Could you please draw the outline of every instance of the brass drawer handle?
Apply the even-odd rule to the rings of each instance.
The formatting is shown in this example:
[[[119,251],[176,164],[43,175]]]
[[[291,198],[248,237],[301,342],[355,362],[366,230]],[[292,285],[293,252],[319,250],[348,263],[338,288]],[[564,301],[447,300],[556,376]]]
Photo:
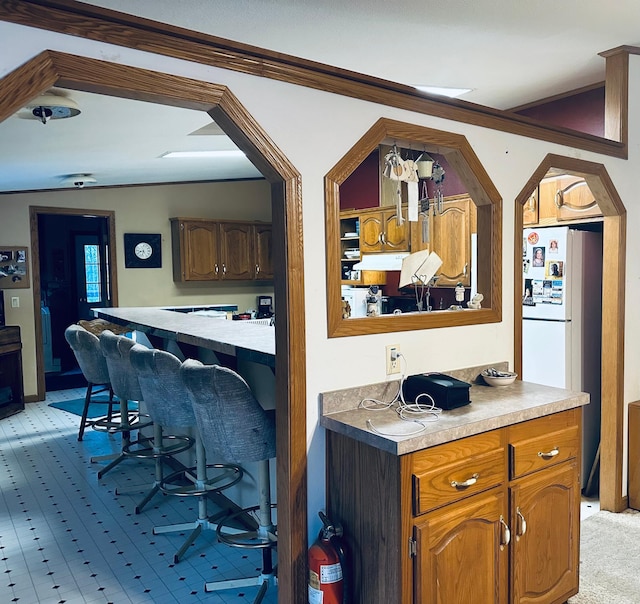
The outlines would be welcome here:
[[[509,544],[511,539],[511,532],[502,515],[501,515],[499,520],[501,524],[502,532],[501,538],[500,547],[503,548]]]
[[[475,484],[479,477],[479,473],[474,473],[472,476],[463,482],[458,482],[454,480],[450,483],[453,488],[460,489],[465,489]]]
[[[538,452],[538,456],[544,459],[551,459],[559,454],[559,450],[558,447],[554,447],[551,451],[547,452]]]

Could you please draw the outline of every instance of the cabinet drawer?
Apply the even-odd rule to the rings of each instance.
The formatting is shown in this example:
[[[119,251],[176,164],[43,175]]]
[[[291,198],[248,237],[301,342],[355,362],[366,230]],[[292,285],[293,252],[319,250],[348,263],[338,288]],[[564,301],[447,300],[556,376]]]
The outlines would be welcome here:
[[[414,514],[419,515],[442,506],[502,484],[507,479],[505,450],[502,431],[494,431],[442,445],[420,452],[414,456],[412,467],[413,497]]]
[[[511,478],[514,479],[538,470],[578,457],[580,449],[580,439],[579,426],[576,425],[546,434],[534,436],[528,439],[523,439],[510,443],[511,465]]]

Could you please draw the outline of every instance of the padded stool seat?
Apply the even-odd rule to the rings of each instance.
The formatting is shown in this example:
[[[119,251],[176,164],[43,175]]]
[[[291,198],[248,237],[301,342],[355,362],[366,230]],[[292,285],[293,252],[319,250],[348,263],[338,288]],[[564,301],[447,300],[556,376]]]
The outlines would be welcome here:
[[[207,464],[204,449],[196,432],[195,440],[196,466],[178,469],[167,476],[163,476],[167,456],[160,453],[166,449],[162,440],[171,440],[171,436],[163,436],[163,427],[191,428],[195,431],[196,421],[192,406],[179,372],[182,362],[170,352],[146,348],[137,344],[131,348],[130,358],[132,367],[137,375],[143,398],[154,421],[154,440],[151,449],[157,449],[155,481],[150,492],[136,508],[138,513],[158,490],[167,495],[183,497],[196,497],[198,501],[198,518],[193,521],[153,528],[153,533],[158,534],[190,530],[190,534],[174,556],[174,563],[178,563],[189,547],[203,530],[215,530],[218,526],[208,514],[208,497],[219,493],[240,481],[243,475],[242,467],[229,464]],[[136,447],[128,446],[124,449],[125,455],[145,455],[136,451]],[[189,438],[189,446],[193,445],[193,439]]]
[[[88,383],[78,435],[78,441],[82,441],[86,425],[95,425],[102,420],[87,420],[88,410],[93,396],[105,392],[109,392],[108,413],[104,420],[110,422],[113,416],[113,396],[107,364],[101,349],[98,337],[80,325],[75,324],[68,327],[65,331],[65,338],[72,350],[84,377]]]
[[[257,495],[258,505],[228,514],[218,525],[217,535],[222,542],[233,547],[262,550],[262,568],[259,575],[246,578],[207,582],[204,587],[207,592],[247,586],[260,586],[253,604],[262,602],[270,583],[277,584],[277,574],[272,562],[272,553],[277,544],[277,529],[272,519],[272,511],[276,506],[271,502],[269,460],[276,456],[275,421],[260,405],[241,376],[230,369],[215,365],[206,365],[194,360],[186,360],[179,371],[189,393],[197,422],[198,432],[208,452],[226,461],[242,463],[257,462]],[[239,533],[229,528],[234,521],[245,515],[255,516],[258,525],[253,529]]]
[[[111,433],[119,432],[122,436],[121,453],[114,455],[92,457],[91,462],[111,461],[97,473],[99,479],[125,459],[124,449],[131,444],[130,433],[135,430],[139,430],[153,423],[150,417],[139,412],[129,411],[129,401],[143,401],[137,377],[131,366],[129,357],[131,348],[136,344],[131,339],[121,335],[117,335],[109,330],[104,330],[99,337],[101,350],[105,358],[109,373],[111,386],[113,391],[120,401],[120,413],[116,414],[112,419],[96,422],[92,428],[99,430],[105,430]]]

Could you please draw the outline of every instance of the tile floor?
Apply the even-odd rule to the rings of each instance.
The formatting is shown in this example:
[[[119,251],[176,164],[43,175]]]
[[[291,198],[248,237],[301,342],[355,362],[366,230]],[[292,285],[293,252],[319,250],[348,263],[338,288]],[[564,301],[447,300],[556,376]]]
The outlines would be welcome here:
[[[90,457],[116,452],[119,438],[88,429],[83,442],[77,442],[78,416],[48,406],[49,402],[83,397],[84,389],[50,392],[46,401],[28,404],[25,411],[0,421],[0,602],[25,604],[148,603],[160,604],[198,602],[217,604],[253,602],[257,587],[204,593],[204,582],[257,575],[261,560],[260,552],[236,549],[217,543],[214,534],[201,534],[179,564],[173,564],[173,556],[186,537],[185,533],[153,535],[152,526],[189,521],[197,517],[197,504],[189,499],[157,495],[139,516],[132,511],[140,496],[116,495],[116,488],[125,489],[133,485],[150,485],[154,475],[151,463],[127,459],[98,481],[97,474],[100,464],[90,463]],[[277,588],[270,585],[264,603],[277,603]]]

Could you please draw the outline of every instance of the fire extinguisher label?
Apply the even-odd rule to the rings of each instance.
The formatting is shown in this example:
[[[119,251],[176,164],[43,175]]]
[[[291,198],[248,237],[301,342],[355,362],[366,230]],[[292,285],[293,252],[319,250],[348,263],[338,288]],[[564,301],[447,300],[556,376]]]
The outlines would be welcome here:
[[[322,584],[335,583],[342,580],[343,576],[341,564],[339,563],[328,565],[320,565],[320,583]]]
[[[323,604],[323,594],[320,590],[309,585],[308,588],[308,604]]]

